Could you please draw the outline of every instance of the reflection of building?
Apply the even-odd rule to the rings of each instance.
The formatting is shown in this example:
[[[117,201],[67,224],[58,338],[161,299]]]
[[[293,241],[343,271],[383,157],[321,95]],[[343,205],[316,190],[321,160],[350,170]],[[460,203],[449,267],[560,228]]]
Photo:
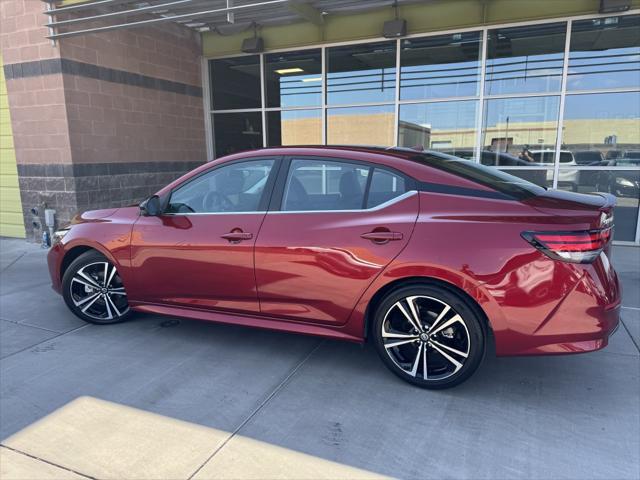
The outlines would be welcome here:
[[[382,24],[395,16],[389,2],[304,0],[258,6],[258,0],[248,0],[228,11],[224,2],[212,12],[201,0],[168,1],[158,12],[133,1],[51,0],[52,8],[67,8],[52,19],[75,21],[47,29],[42,1],[3,0],[0,39],[6,82],[0,78],[2,120],[0,234],[38,234],[28,210],[45,204],[57,210],[59,222],[66,222],[77,210],[134,202],[203,160],[246,149],[283,144],[359,144],[423,146],[474,158],[495,156],[495,150],[507,150],[496,165],[564,189],[559,178],[577,178],[579,191],[607,190],[620,193],[616,239],[640,243],[634,182],[640,167],[640,79],[637,60],[640,47],[640,0],[630,0],[631,10],[618,15],[599,15],[597,2],[532,2],[528,0],[449,0],[445,2],[399,0],[399,16],[407,19],[408,37],[383,39]],[[551,162],[538,170],[517,158],[525,145],[558,161],[559,175]],[[264,53],[243,54],[241,45],[255,23],[264,42]],[[122,24],[126,27],[74,35],[80,31]],[[46,37],[49,33],[74,36],[58,38],[54,46]],[[133,21],[153,21],[130,29]],[[560,150],[572,161],[560,163]],[[172,18],[188,12],[189,19]],[[566,172],[583,168],[579,175]]]

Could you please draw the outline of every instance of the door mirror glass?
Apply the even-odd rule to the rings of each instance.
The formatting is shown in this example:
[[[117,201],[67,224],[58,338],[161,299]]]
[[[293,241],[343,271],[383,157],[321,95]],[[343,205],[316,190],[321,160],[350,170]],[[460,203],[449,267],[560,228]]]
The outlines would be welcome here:
[[[158,195],[153,195],[143,201],[140,205],[140,211],[143,216],[159,216],[162,212],[161,204]]]

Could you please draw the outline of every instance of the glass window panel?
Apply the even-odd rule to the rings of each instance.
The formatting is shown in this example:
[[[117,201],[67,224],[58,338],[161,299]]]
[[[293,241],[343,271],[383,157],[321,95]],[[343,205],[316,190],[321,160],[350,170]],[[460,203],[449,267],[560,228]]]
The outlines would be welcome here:
[[[427,149],[438,150],[466,158],[473,158],[476,141],[476,123],[477,101],[458,101],[456,102],[442,102],[422,104],[406,104],[400,106],[399,117],[399,136],[398,145],[408,147],[422,146]]]
[[[564,182],[559,184],[559,188],[576,191],[583,193],[604,192],[613,194],[618,198],[614,212],[615,229],[614,234],[614,240],[625,241],[634,241],[638,216],[640,189],[640,169],[632,170],[579,170],[562,168],[559,173],[559,180],[571,178],[571,182]]]
[[[640,85],[640,15],[613,17],[574,21],[572,27],[567,85],[567,90],[574,90],[631,87],[637,89]]]
[[[521,27],[493,29],[488,32],[488,43],[485,84],[485,95],[494,95],[512,93],[554,92],[559,91],[561,87],[566,30],[566,23],[553,23],[555,24],[533,25]]]
[[[291,107],[321,106],[322,80],[321,49],[305,50],[306,51],[269,54],[265,55],[265,75],[266,107],[286,108]]]
[[[246,162],[236,163],[218,168],[195,179],[180,187],[172,193],[168,208],[168,213],[211,213],[250,212],[257,211],[273,164],[273,160],[258,160]]]
[[[395,100],[395,84],[396,42],[380,42],[358,45],[353,45],[328,48],[326,52],[327,66],[327,103],[332,105],[382,102]]]
[[[514,169],[508,169],[502,171],[537,185],[542,187],[551,188],[553,185],[553,175],[554,171],[551,169],[524,169],[520,170]]]
[[[482,133],[483,137],[482,156],[491,158],[491,154],[486,152],[501,152],[517,158],[523,162],[512,166],[533,166],[543,164],[553,165],[559,107],[559,97],[555,96],[548,97],[537,97],[494,99],[486,100]],[[504,156],[496,160],[501,163],[508,161]],[[562,161],[567,159],[566,155]]]
[[[363,208],[364,194],[369,173],[369,167],[344,162],[328,161],[292,160],[283,197],[282,210],[287,211],[349,210]]]
[[[226,155],[252,149],[261,148],[263,143],[262,134],[262,121],[260,112],[245,112],[241,113],[234,113],[214,114],[213,119],[214,141],[216,157],[220,157]]]
[[[386,170],[376,168],[373,173],[368,195],[366,208],[372,208],[399,196],[406,192],[405,179],[402,177]]]
[[[382,106],[353,107],[345,108],[331,108],[327,110],[327,143],[342,145],[369,145],[390,146],[395,144],[394,137],[394,121],[395,113],[393,104]]]
[[[565,108],[563,130],[563,147],[571,152],[576,164],[591,166],[640,166],[640,92],[615,93],[567,95],[565,99]]]
[[[268,146],[293,145],[317,145],[322,144],[322,120],[321,110],[299,110],[267,112],[268,142]]]
[[[401,100],[414,99],[422,99],[477,95],[479,82],[481,32],[469,32],[432,37],[404,39],[401,43],[401,51],[400,96]]]
[[[209,61],[210,69],[212,109],[217,110],[255,108],[261,108],[260,67],[259,55],[233,58],[213,60]]]

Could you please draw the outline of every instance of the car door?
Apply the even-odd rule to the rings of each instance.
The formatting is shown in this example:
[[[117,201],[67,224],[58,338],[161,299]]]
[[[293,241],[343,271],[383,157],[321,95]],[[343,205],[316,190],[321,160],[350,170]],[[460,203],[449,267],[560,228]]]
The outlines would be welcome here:
[[[194,308],[251,312],[259,312],[254,272],[254,246],[272,191],[278,163],[277,158],[261,158],[221,164],[175,188],[171,193],[165,213],[159,216],[141,216],[134,226],[131,244],[131,260],[135,275],[133,291],[129,294],[131,300],[149,303],[176,305]]]
[[[340,325],[345,323],[359,298],[374,279],[406,245],[412,233],[419,210],[419,201],[411,180],[400,173],[383,167],[337,159],[300,157],[288,159],[281,169],[269,212],[266,216],[256,243],[256,278],[262,314],[291,320]]]

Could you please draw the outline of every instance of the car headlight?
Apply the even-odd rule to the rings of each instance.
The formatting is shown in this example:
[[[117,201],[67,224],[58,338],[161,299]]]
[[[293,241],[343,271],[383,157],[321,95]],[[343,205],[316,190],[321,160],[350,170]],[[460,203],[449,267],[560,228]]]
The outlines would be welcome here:
[[[67,226],[67,227],[62,228],[54,232],[52,240],[52,244],[59,243],[70,230],[71,226]]]
[[[621,185],[627,187],[633,187],[635,186],[633,182],[625,178],[618,177],[617,179],[616,177],[616,182]]]

